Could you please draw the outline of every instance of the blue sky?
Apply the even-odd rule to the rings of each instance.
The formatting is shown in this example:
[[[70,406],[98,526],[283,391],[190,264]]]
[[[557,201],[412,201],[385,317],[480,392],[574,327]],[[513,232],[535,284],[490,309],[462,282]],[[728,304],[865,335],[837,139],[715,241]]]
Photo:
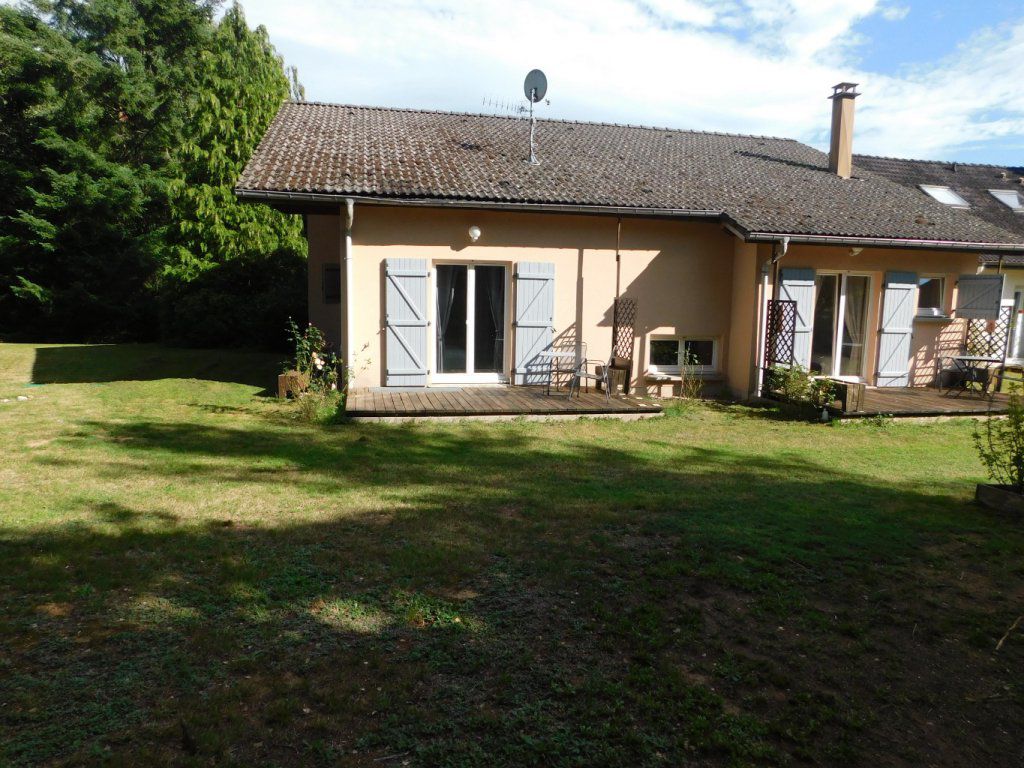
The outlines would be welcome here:
[[[1024,4],[1019,0],[958,0],[618,0],[242,0],[251,24],[263,23],[288,63],[297,65],[309,99],[375,105],[491,112],[484,100],[520,101],[522,77],[535,66],[548,73],[550,104],[540,107],[543,116],[788,136],[822,147],[827,142],[830,86],[845,79],[861,83],[854,151],[885,155],[1024,165]]]

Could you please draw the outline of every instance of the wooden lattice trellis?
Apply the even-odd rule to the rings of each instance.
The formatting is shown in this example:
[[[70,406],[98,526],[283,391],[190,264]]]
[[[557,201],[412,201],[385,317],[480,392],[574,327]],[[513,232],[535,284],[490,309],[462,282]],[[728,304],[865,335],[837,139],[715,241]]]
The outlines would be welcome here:
[[[616,298],[614,303],[613,318],[613,345],[612,352],[613,356],[629,359],[633,359],[633,354],[635,334],[635,326],[637,314],[637,302],[632,299]]]
[[[793,300],[770,300],[768,304],[766,319],[766,335],[764,355],[764,368],[769,369],[776,365],[791,365],[795,358],[795,338],[797,314],[797,303]]]
[[[965,335],[965,347],[968,354],[1002,359],[1006,356],[1010,338],[1011,322],[1013,315],[1013,308],[1005,305],[1001,309],[997,320],[975,319],[968,320]]]
[[[628,393],[632,377],[635,331],[637,312],[637,303],[634,299],[615,298],[613,308],[613,328],[611,353],[613,382],[618,381],[624,395]]]

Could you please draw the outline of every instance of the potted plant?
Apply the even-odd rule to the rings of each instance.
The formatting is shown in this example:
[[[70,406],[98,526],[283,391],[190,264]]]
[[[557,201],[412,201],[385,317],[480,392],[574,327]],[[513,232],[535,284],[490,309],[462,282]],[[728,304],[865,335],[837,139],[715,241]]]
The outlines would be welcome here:
[[[1010,388],[1006,418],[987,417],[984,428],[975,427],[974,440],[980,458],[993,482],[989,484],[978,484],[976,491],[976,500],[985,507],[1017,515],[1024,515],[1024,400],[1019,384]]]

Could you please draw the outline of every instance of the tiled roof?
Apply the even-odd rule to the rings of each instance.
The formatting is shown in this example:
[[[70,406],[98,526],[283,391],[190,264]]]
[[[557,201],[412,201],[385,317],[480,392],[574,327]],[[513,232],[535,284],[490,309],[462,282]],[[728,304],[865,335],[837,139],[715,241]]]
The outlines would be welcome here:
[[[952,162],[929,161],[857,155],[854,160],[858,166],[873,173],[884,176],[922,195],[920,184],[946,186],[956,192],[970,204],[970,213],[1024,239],[1024,214],[1016,213],[988,192],[993,189],[1013,190],[1024,196],[1024,186],[1020,183],[1024,174],[1024,168]],[[1024,257],[1004,256],[1004,264],[1024,265]],[[999,259],[998,255],[986,255],[982,261],[996,263]]]
[[[1014,234],[962,211],[950,209],[883,176],[855,166],[854,178],[845,181],[827,170],[827,155],[795,140],[597,123],[537,120],[538,166],[527,163],[529,120],[510,117],[310,103],[287,103],[282,107],[238,181],[237,192],[252,199],[266,193],[306,193],[344,196],[495,203],[551,204],[713,212],[744,232],[863,238],[904,239],[966,243],[1019,244],[1024,252],[1024,235]]]
[[[1024,268],[1024,255],[1009,254],[1005,255],[989,254],[982,254],[979,258],[982,264],[991,265],[998,265],[1001,263],[1003,267]]]

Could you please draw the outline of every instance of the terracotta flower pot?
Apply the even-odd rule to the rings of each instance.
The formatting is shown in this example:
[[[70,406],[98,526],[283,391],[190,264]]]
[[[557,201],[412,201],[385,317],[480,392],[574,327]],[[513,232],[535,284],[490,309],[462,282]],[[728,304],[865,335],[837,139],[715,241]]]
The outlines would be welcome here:
[[[1016,518],[1024,518],[1024,494],[1019,493],[1014,486],[992,484],[978,484],[976,490],[976,501],[987,508],[1010,515]]]

